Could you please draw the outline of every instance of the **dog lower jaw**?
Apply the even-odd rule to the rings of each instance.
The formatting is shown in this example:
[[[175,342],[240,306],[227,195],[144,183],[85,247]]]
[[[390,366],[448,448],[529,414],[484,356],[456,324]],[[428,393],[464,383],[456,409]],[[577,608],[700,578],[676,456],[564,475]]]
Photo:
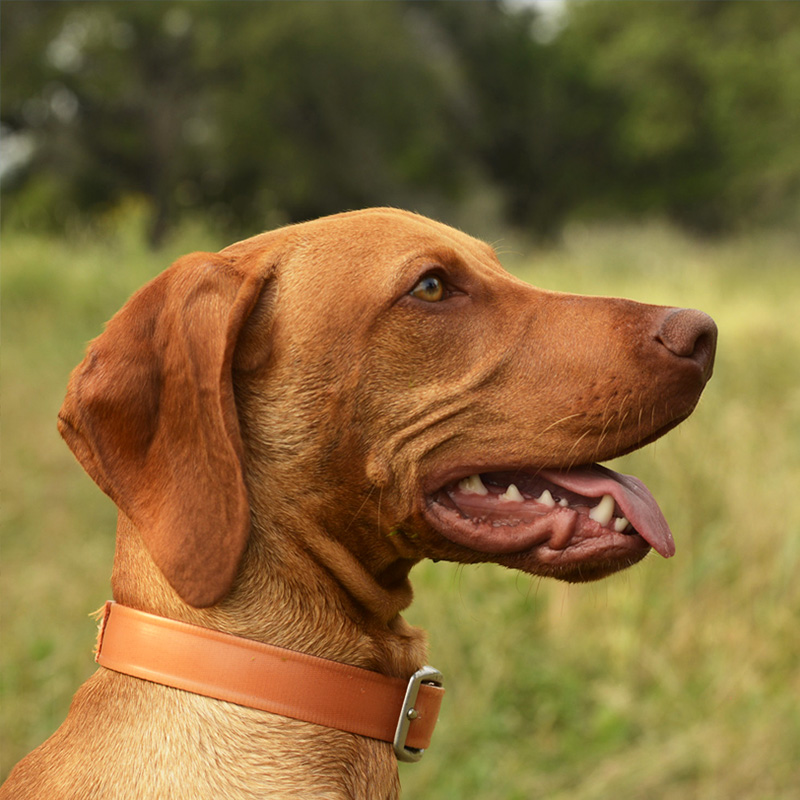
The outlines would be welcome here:
[[[441,558],[467,562],[490,561],[528,573],[573,582],[596,580],[628,567],[644,558],[650,550],[650,545],[636,533],[620,533],[599,524],[583,511],[560,507],[528,513],[525,520],[516,519],[507,523],[465,516],[455,505],[448,504],[441,496],[430,499],[423,514],[427,521],[442,538],[468,552],[462,556],[450,551]]]
[[[496,563],[509,568],[541,577],[550,578],[569,583],[586,583],[600,580],[634,565],[643,559],[649,551],[649,547],[636,554],[631,553],[624,557],[610,558],[605,560],[587,561],[579,564],[561,565],[545,565],[537,564],[532,569],[528,561],[528,554],[521,554],[518,559],[514,557],[497,559]]]

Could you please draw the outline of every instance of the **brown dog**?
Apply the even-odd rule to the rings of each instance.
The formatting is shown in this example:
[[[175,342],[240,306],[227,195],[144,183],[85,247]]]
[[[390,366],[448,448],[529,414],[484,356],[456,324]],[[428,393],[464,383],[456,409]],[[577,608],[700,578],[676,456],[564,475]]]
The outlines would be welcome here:
[[[488,245],[423,217],[395,210],[379,209],[342,214],[260,235],[215,253],[185,256],[133,296],[112,320],[72,375],[59,428],[80,463],[120,508],[112,587],[118,604],[363,668],[405,681],[425,663],[425,637],[399,616],[412,600],[409,571],[423,557],[469,563],[492,561],[531,573],[576,581],[600,578],[639,561],[652,547],[666,557],[673,553],[672,539],[655,503],[640,482],[594,465],[657,439],[691,413],[711,373],[717,329],[704,313],[538,290],[506,274]],[[395,756],[390,743],[203,696],[100,667],[75,696],[69,715],[57,732],[16,767],[0,794],[4,798],[136,798],[391,798],[399,793]]]

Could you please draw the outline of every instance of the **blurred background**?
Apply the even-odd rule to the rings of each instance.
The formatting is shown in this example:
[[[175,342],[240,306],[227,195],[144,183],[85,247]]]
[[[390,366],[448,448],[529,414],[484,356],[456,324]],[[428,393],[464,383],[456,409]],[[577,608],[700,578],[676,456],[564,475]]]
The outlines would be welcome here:
[[[678,555],[668,563],[651,557],[636,569],[594,585],[569,587],[495,569],[425,564],[416,569],[416,600],[406,616],[430,631],[431,659],[449,678],[449,695],[433,747],[422,763],[401,769],[406,796],[432,798],[673,798],[789,800],[800,785],[800,330],[800,4],[785,2],[440,1],[332,2],[23,2],[0,4],[0,168],[3,302],[2,715],[0,775],[57,727],[79,682],[90,674],[94,629],[87,615],[106,599],[113,551],[114,507],[78,468],[54,428],[69,371],[127,295],[185,251],[214,248],[278,225],[373,204],[417,210],[494,242],[506,267],[538,286],[594,294],[618,294],[661,304],[700,307],[716,317],[721,333],[717,371],[694,417],[662,441],[614,465],[647,480],[677,534]]]
[[[4,223],[54,231],[139,203],[148,210],[147,239],[156,246],[189,215],[239,233],[369,205],[398,205],[457,220],[512,224],[540,238],[555,238],[567,220],[660,216],[696,233],[717,234],[764,224],[796,224],[800,215],[800,11],[794,3],[434,2],[132,2],[9,2],[2,11],[2,103]]]

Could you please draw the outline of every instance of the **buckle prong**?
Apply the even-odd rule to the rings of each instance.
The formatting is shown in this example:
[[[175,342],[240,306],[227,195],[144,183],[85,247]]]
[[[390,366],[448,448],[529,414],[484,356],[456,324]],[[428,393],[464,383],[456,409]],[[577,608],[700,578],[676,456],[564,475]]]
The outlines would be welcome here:
[[[418,762],[424,753],[423,749],[408,747],[406,743],[411,723],[420,716],[414,706],[422,684],[429,684],[440,687],[443,685],[443,674],[432,666],[424,666],[412,675],[408,683],[404,700],[400,713],[393,743],[394,751],[398,761],[407,762]]]

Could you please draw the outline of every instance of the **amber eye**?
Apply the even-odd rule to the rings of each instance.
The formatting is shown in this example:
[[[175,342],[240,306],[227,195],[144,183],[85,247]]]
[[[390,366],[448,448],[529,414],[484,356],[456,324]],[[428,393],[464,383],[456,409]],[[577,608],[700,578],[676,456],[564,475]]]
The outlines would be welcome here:
[[[444,298],[445,292],[444,284],[441,279],[433,275],[428,275],[421,279],[410,294],[419,299],[428,302],[436,302],[440,301]]]

